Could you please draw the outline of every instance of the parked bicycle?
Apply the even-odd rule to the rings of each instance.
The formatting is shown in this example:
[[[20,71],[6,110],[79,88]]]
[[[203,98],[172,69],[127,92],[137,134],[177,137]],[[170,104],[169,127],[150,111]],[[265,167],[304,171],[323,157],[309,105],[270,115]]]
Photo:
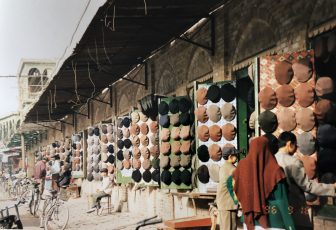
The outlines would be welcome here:
[[[31,180],[27,181],[27,184],[25,184],[25,190],[20,196],[20,200],[23,200],[28,201],[29,209],[30,213],[34,216],[38,216],[38,209],[40,201],[40,194],[39,185],[40,183],[35,182]]]
[[[5,229],[23,229],[23,226],[20,217],[18,208],[20,204],[22,204],[25,202],[20,200],[18,203],[13,206],[9,207],[4,208],[6,209],[1,209],[0,212],[1,217],[0,220],[0,228]],[[15,210],[15,214],[17,215],[10,215],[9,210],[11,209],[14,208]]]

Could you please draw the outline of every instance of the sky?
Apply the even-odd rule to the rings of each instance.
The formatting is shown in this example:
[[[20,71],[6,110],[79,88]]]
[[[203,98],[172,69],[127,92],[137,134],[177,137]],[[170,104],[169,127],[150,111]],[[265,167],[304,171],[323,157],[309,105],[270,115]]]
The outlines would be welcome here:
[[[21,59],[53,59],[57,60],[61,58],[69,44],[78,24],[87,24],[91,21],[97,10],[106,0],[0,0],[0,76],[17,75],[18,70]],[[18,87],[16,78],[4,78],[0,77],[0,117],[8,115],[18,110]]]

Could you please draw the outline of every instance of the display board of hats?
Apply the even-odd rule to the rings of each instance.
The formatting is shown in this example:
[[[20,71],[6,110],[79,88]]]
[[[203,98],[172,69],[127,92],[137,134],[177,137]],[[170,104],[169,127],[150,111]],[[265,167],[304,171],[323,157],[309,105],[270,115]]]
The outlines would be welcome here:
[[[66,138],[65,140],[59,143],[58,151],[60,156],[60,160],[68,164],[72,163],[71,162],[71,140],[70,138]]]
[[[114,125],[109,123],[110,124],[105,123],[107,124],[101,124],[100,127],[101,132],[100,135],[100,140],[101,160],[101,167],[103,168],[107,168],[109,174],[113,174],[114,173],[115,159],[115,139],[114,135],[115,135],[114,129]]]
[[[331,33],[327,33],[315,39],[314,43],[315,55],[315,63],[317,75],[317,78],[315,90],[317,98],[317,102],[315,106],[315,114],[318,122],[317,133],[317,140],[319,147],[317,155],[317,165],[320,181],[326,183],[334,183],[336,180],[336,134],[336,109],[335,105],[336,101],[336,92],[335,88],[336,80],[336,32],[334,31]],[[334,205],[336,205],[335,200],[334,201]],[[335,211],[333,216],[335,218]]]
[[[318,91],[319,86],[315,84],[316,80],[316,75],[314,65],[314,53],[312,49],[307,51],[288,53],[280,55],[268,56],[260,58],[260,81],[259,83],[260,89],[258,98],[260,107],[260,113],[258,119],[262,134],[267,133],[277,136],[284,131],[291,131],[297,136],[298,144],[298,150],[304,155],[311,155],[315,152],[316,128],[314,111],[316,108],[316,103],[314,90]]]
[[[117,173],[116,180],[117,178],[117,183],[126,184],[132,182],[132,171],[133,173],[132,164],[132,143],[130,137],[130,132],[131,120],[130,116],[126,116],[122,117],[118,117],[116,123],[117,127],[117,131],[116,136],[117,134],[116,163]]]
[[[132,167],[133,168],[132,177],[133,181],[142,185],[149,186],[159,186],[159,155],[158,122],[151,119],[141,112],[139,111],[133,111],[131,114],[131,124],[130,129],[131,141],[133,146]]]
[[[99,179],[100,181],[100,168],[99,168],[101,160],[100,147],[100,130],[98,126],[91,126],[93,127],[88,127],[87,149],[87,180],[90,182],[94,180],[98,181]]]
[[[75,178],[80,178],[84,176],[83,167],[83,150],[82,146],[83,146],[81,134],[73,134],[72,137],[72,156],[71,160],[72,166],[72,177]]]
[[[160,99],[158,109],[159,113],[160,147],[160,172],[161,188],[190,189],[192,188],[192,176],[191,161],[194,150],[193,145],[194,138],[191,131],[193,124],[194,118],[192,101],[187,97],[169,97]]]
[[[199,84],[195,83],[195,95],[196,141],[197,163],[196,165],[197,185],[199,192],[215,192],[219,181],[219,168],[224,162],[223,155],[237,150],[237,138],[236,131],[237,124],[236,109],[237,105],[236,94],[236,86],[234,81],[229,81],[227,82],[222,82],[206,84]]]

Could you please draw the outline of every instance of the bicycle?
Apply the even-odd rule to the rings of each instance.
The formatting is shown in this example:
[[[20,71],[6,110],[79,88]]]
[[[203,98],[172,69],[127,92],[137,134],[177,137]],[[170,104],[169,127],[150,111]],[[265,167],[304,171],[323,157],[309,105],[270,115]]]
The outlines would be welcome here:
[[[20,199],[23,200],[27,201],[30,198],[28,205],[29,207],[29,213],[30,211],[31,215],[36,216],[38,215],[38,209],[40,201],[40,196],[39,183],[29,180],[33,186],[32,188],[26,190],[20,195]],[[30,184],[29,185],[28,183],[27,188],[29,188]]]
[[[0,221],[0,228],[7,229],[23,229],[23,226],[20,217],[18,207],[21,204],[25,204],[23,203],[25,202],[20,200],[18,203],[11,207],[6,207],[5,209],[1,209],[0,212],[1,216]],[[15,208],[16,215],[10,215],[8,210],[12,208]],[[5,211],[6,211],[6,216],[2,213]]]

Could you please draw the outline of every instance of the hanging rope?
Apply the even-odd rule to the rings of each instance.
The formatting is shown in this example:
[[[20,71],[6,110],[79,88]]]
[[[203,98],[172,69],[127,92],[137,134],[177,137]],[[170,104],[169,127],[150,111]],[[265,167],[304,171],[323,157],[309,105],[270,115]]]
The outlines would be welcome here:
[[[76,65],[76,63],[74,67],[73,60],[72,63],[72,68],[74,73],[75,85],[75,90],[77,101],[76,100],[75,104],[78,104],[78,101],[80,104],[80,99],[78,93],[77,80]]]
[[[96,89],[96,87],[92,79],[91,80],[90,68],[89,61],[88,63],[88,77],[93,86],[93,90],[91,94],[91,97],[87,99],[87,104],[91,98],[92,99],[95,93]]]
[[[103,46],[104,52],[107,59],[110,64],[112,64],[110,59],[107,53],[105,45],[105,38],[104,27],[102,27],[102,32]]]
[[[112,23],[112,31],[115,31],[115,16],[116,8],[114,4],[113,14]]]

